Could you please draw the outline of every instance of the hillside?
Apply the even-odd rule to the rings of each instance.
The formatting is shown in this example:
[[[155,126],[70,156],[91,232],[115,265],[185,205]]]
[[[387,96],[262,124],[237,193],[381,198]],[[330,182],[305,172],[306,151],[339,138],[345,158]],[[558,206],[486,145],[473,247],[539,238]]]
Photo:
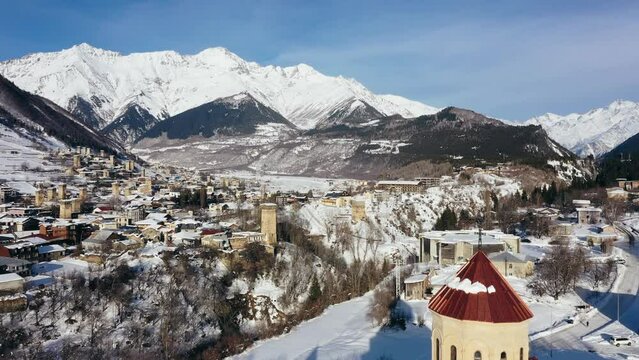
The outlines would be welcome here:
[[[511,126],[471,111],[455,108],[447,108],[436,114],[409,119],[398,116],[382,117],[365,121],[366,117],[321,128],[310,130],[302,133],[286,131],[271,125],[259,125],[254,132],[215,132],[203,132],[185,118],[181,119],[180,134],[167,132],[167,137],[159,137],[169,120],[161,123],[133,147],[134,152],[148,160],[217,171],[233,169],[282,174],[317,176],[343,176],[359,178],[374,178],[410,164],[425,160],[451,163],[457,165],[481,165],[508,162],[532,165],[541,168],[547,168],[550,161],[571,169],[580,168],[574,155],[548,137],[540,126]],[[580,176],[577,170],[566,177]]]
[[[112,152],[121,150],[121,148],[83,124],[66,111],[45,98],[23,91],[4,77],[0,76],[0,124],[11,130],[15,136],[22,137],[34,147],[44,149],[63,146],[73,147],[78,146],[84,146],[96,149],[102,149]]]

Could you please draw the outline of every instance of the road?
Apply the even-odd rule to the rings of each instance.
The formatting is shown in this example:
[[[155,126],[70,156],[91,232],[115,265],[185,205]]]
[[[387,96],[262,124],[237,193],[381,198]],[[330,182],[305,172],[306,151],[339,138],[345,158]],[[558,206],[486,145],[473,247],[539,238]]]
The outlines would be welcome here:
[[[551,349],[565,349],[583,351],[592,351],[602,354],[626,354],[639,355],[639,343],[629,347],[618,348],[608,344],[595,344],[581,341],[583,337],[595,332],[617,320],[618,302],[620,322],[635,332],[639,331],[639,251],[638,245],[632,245],[627,237],[625,240],[617,242],[616,246],[622,249],[626,262],[626,269],[622,276],[618,291],[613,291],[612,296],[608,296],[597,307],[599,311],[589,320],[589,325],[578,323],[572,327],[536,340],[532,342],[531,347],[536,350],[544,353]],[[635,236],[630,229],[625,228],[622,224],[618,224],[618,228],[629,237]]]

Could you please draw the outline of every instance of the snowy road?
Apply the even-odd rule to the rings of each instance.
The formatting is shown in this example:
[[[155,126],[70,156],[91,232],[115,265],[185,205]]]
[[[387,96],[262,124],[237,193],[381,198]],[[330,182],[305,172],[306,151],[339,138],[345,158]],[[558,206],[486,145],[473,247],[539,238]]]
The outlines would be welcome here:
[[[550,358],[550,349],[567,349],[588,352],[594,352],[607,356],[626,358],[630,355],[639,357],[639,344],[636,343],[630,347],[617,348],[606,342],[609,337],[618,334],[606,332],[607,328],[616,328],[612,325],[617,319],[617,312],[619,307],[619,323],[635,333],[639,332],[639,269],[639,249],[636,245],[632,246],[626,239],[616,245],[622,249],[627,262],[625,271],[621,274],[622,278],[617,288],[612,291],[610,295],[603,299],[597,306],[598,311],[588,320],[588,327],[584,322],[578,323],[572,327],[536,340],[532,342],[531,346],[536,355],[543,359]],[[593,338],[593,334],[597,335],[602,341],[583,341]]]

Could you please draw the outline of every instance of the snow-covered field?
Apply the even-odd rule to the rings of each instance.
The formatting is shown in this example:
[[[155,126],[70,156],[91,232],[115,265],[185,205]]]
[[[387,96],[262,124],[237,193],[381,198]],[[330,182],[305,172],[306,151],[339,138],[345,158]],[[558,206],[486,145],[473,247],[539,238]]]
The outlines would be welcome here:
[[[361,297],[330,307],[319,317],[300,324],[289,333],[273,339],[259,342],[244,353],[232,358],[235,359],[267,360],[320,359],[353,359],[376,360],[386,356],[393,359],[430,359],[430,329],[426,326],[420,327],[416,325],[416,319],[425,312],[426,302],[422,301],[405,303],[406,309],[411,309],[413,321],[408,324],[406,331],[384,330],[377,326],[373,325],[366,315],[372,294],[370,292]]]

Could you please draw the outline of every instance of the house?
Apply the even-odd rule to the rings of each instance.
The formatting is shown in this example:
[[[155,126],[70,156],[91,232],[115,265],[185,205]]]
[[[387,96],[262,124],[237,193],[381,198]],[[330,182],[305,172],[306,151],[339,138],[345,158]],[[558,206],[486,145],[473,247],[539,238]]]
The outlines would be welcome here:
[[[0,274],[0,296],[21,293],[24,291],[24,287],[25,281],[23,277],[17,274],[13,273],[6,274]]]
[[[11,232],[17,232],[26,231],[37,230],[39,225],[39,221],[35,218],[31,217],[4,217],[0,219],[0,226],[3,226]]]
[[[59,259],[64,256],[66,249],[60,245],[54,244],[49,245],[38,246],[39,257],[39,261],[48,261],[55,260]]]
[[[180,232],[174,233],[171,238],[172,242],[176,245],[198,246],[200,244],[200,240],[201,236],[199,231],[181,231]]]
[[[548,207],[542,207],[540,208],[536,208],[531,211],[533,216],[539,219],[544,218],[542,219],[547,219],[552,221],[557,220],[561,212],[557,209],[552,208]]]
[[[350,194],[346,191],[330,191],[324,195],[320,201],[321,205],[336,207],[344,207],[350,204],[351,198]]]
[[[602,209],[594,207],[580,207],[576,209],[577,211],[577,215],[578,223],[583,225],[590,224],[597,224],[601,223],[601,215]]]
[[[533,259],[523,254],[515,254],[505,251],[506,252],[493,253],[489,254],[488,257],[498,271],[505,276],[513,276],[521,278],[527,277],[533,274],[534,270],[534,264]]]
[[[624,190],[629,191],[635,191],[639,190],[639,180],[631,180],[623,179],[619,178],[621,179],[617,179],[618,185],[618,187]]]
[[[376,185],[377,189],[388,191],[394,193],[419,192],[424,192],[427,188],[431,187],[438,186],[440,179],[438,178],[418,178],[414,180],[388,180],[378,181]]]
[[[432,231],[420,234],[420,251],[419,256],[420,262],[434,262],[441,265],[450,265],[467,261],[470,258],[479,250],[479,241],[481,236],[481,245],[483,250],[487,252],[495,252],[508,251],[520,253],[520,238],[514,235],[506,234],[500,231],[493,230],[489,231],[482,231],[480,236],[479,230],[455,230],[453,231]]]
[[[404,280],[405,290],[405,298],[408,300],[421,300],[425,298],[426,289],[429,287],[428,274],[416,274],[410,276]]]
[[[124,240],[120,240],[113,242],[113,248],[117,251],[123,251],[134,250],[139,248],[143,245],[141,243],[133,239],[122,239]]]
[[[29,261],[21,259],[2,256],[0,256],[0,273],[5,272],[11,273],[15,273],[22,276],[31,276],[31,268],[33,263]]]
[[[613,187],[611,188],[607,188],[606,190],[608,199],[613,199],[623,201],[627,200],[629,195],[627,191],[624,189],[620,187]]]
[[[431,360],[451,359],[529,359],[529,324],[533,314],[525,303],[493,265],[483,251],[478,251],[457,273],[455,278],[437,292],[428,305],[432,315],[431,350]]]
[[[115,231],[105,230],[99,230],[94,232],[91,236],[82,242],[82,248],[86,251],[90,252],[92,251],[101,252],[112,248],[114,242],[120,239],[121,235]]]
[[[247,232],[234,232],[228,241],[231,249],[236,250],[241,250],[245,248],[249,242],[263,242],[263,234],[258,232],[251,232],[245,231]]]
[[[38,255],[37,246],[31,242],[27,241],[21,241],[8,244],[0,245],[0,256],[15,258],[29,261],[34,262],[38,260]]]
[[[203,231],[201,235],[201,246],[217,249],[225,249],[229,246],[228,241],[229,236],[225,231],[219,230],[214,231],[208,230],[210,231]]]

